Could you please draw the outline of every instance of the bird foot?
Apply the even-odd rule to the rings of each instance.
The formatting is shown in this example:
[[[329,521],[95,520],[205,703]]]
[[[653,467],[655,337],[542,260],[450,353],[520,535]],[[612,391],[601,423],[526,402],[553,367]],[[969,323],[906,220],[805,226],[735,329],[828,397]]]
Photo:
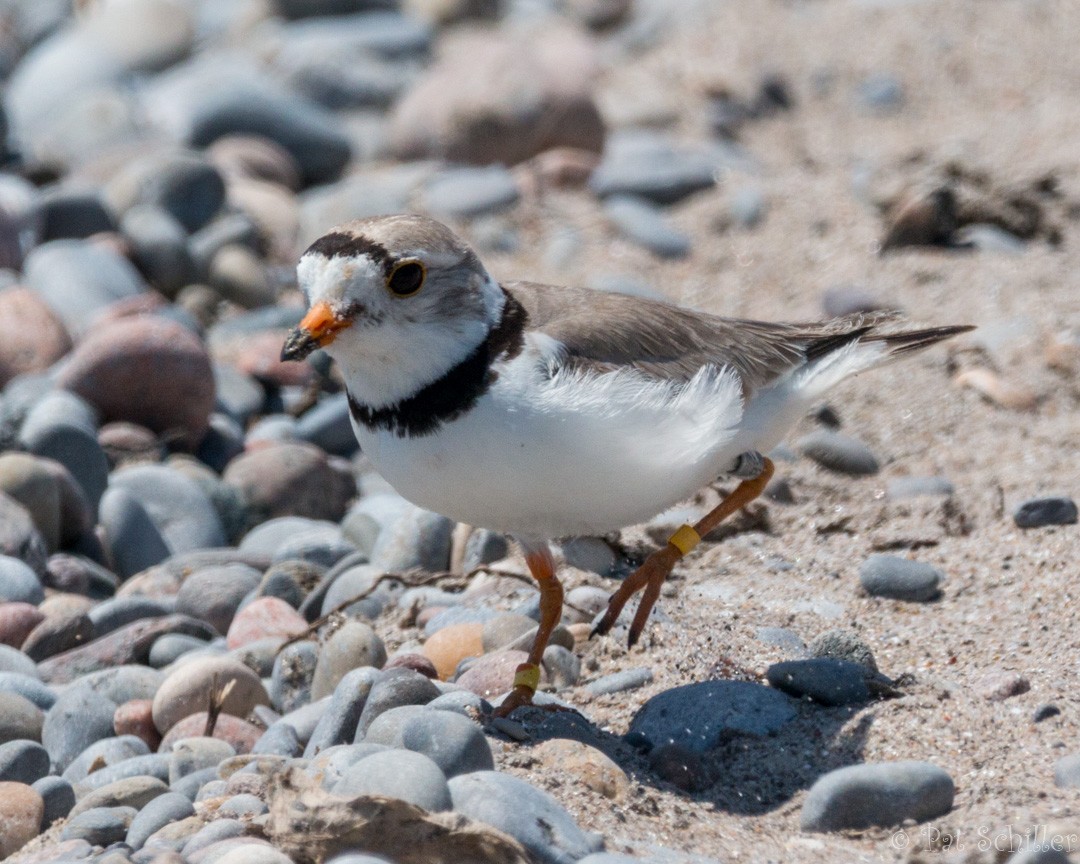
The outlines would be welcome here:
[[[607,610],[601,619],[594,627],[591,635],[602,635],[607,633],[615,623],[628,600],[639,591],[644,591],[630,628],[628,638],[628,645],[632,647],[638,641],[654,605],[659,597],[662,586],[671,572],[675,563],[681,556],[679,549],[670,544],[650,555],[642,565],[626,579],[616,592],[611,596]]]

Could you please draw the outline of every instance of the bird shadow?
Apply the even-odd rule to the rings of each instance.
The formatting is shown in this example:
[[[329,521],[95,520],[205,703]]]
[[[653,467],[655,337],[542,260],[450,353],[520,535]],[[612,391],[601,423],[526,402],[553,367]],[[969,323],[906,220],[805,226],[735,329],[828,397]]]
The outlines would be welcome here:
[[[579,712],[525,708],[515,712],[514,718],[528,734],[528,740],[517,744],[523,751],[552,739],[572,739],[599,750],[619,766],[633,784],[683,796],[736,815],[759,815],[779,809],[829,771],[862,761],[866,740],[873,722],[872,702],[854,706],[826,707],[806,701],[791,699],[797,715],[774,732],[763,736],[732,734],[704,754],[677,747],[656,749],[634,746],[626,737],[601,728]]]

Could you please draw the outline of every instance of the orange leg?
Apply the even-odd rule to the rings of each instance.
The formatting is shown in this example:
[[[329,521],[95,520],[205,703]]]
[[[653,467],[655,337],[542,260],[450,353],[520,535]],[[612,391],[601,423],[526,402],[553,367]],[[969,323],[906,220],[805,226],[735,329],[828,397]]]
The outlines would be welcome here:
[[[541,660],[551,635],[561,618],[563,602],[563,589],[555,573],[555,564],[549,547],[545,542],[540,548],[526,550],[526,562],[532,575],[538,582],[540,593],[540,623],[526,662],[518,667],[513,689],[496,711],[497,716],[505,717],[518,707],[532,704],[532,698],[539,682]]]
[[[685,526],[676,533],[665,547],[650,555],[638,569],[628,577],[610,599],[608,607],[603,617],[594,628],[593,634],[605,634],[611,629],[628,600],[636,593],[644,588],[644,592],[629,631],[628,643],[631,647],[637,642],[664,583],[676,562],[701,538],[716,528],[722,521],[750,503],[761,494],[774,472],[774,464],[765,457],[762,471],[757,477],[745,480],[713,510],[701,518],[692,528]]]

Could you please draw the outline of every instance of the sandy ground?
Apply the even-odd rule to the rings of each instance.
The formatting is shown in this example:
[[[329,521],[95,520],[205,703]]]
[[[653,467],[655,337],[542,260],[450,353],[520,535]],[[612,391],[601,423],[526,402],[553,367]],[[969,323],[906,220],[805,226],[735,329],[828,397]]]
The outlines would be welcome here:
[[[676,206],[673,219],[696,239],[692,258],[667,264],[612,237],[596,209],[576,196],[553,195],[521,211],[528,252],[512,257],[484,256],[498,277],[587,282],[597,272],[633,274],[669,297],[723,314],[789,320],[820,318],[823,291],[854,284],[928,323],[974,323],[981,333],[846,383],[829,397],[847,432],[869,443],[885,465],[880,475],[857,480],[829,474],[805,460],[779,466],[798,498],[794,505],[768,504],[769,532],[745,532],[699,548],[679,570],[660,608],[674,623],[655,628],[629,653],[612,637],[590,643],[583,656],[592,676],[649,664],[657,679],[642,690],[580,702],[595,724],[618,735],[645,699],[672,686],[708,679],[723,658],[759,674],[782,653],[754,637],[758,626],[787,626],[807,641],[829,628],[851,628],[871,646],[883,673],[907,680],[903,697],[854,709],[809,707],[777,737],[735,742],[714,754],[715,785],[689,796],[659,781],[627,750],[624,765],[635,781],[631,797],[615,804],[507,748],[501,765],[551,790],[587,828],[605,833],[610,851],[646,851],[651,844],[725,860],[826,861],[937,860],[943,837],[973,860],[994,860],[992,845],[1011,846],[1030,831],[1080,834],[1080,792],[1054,787],[1053,763],[1080,748],[1078,738],[1080,619],[1074,600],[1078,528],[1018,530],[1010,517],[1017,502],[1045,494],[1080,496],[1080,373],[1053,371],[1043,360],[1048,336],[1080,323],[1080,231],[1067,211],[1080,197],[1080,54],[1080,4],[1068,0],[900,2],[843,0],[720,0],[698,6],[693,23],[633,64],[619,64],[601,83],[605,94],[638,93],[646,108],[678,110],[681,133],[690,138],[706,134],[705,91],[721,84],[749,96],[764,73],[783,74],[795,95],[795,109],[745,127],[739,141],[759,165],[758,173],[726,175],[718,189]],[[883,188],[952,159],[1004,185],[1052,174],[1062,194],[1049,212],[1062,233],[1057,248],[1037,238],[1022,255],[921,249],[878,255],[884,221],[869,201]],[[958,787],[953,812],[908,830],[838,835],[800,834],[798,815],[808,787],[824,772],[848,763],[924,758],[948,770]],[[939,603],[908,604],[859,596],[857,568],[867,555],[882,548],[932,563],[947,575]],[[951,382],[957,370],[985,365],[1038,398],[1034,411],[1011,411]],[[892,116],[869,115],[854,96],[858,81],[874,71],[894,74],[904,85],[906,105]],[[747,182],[759,185],[769,202],[766,220],[756,230],[719,230],[729,194]],[[889,501],[883,493],[889,479],[905,476],[944,475],[957,486],[955,498]],[[588,252],[568,271],[551,271],[540,251],[566,223],[582,229]],[[1028,677],[1031,691],[999,703],[980,693],[983,676],[1005,669]],[[1036,725],[1032,713],[1045,702],[1059,705],[1061,714]]]

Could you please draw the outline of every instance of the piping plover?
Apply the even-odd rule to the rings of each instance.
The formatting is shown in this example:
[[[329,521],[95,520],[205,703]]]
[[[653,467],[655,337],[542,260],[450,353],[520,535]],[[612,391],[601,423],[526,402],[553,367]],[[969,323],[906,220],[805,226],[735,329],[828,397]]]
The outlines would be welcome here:
[[[815,324],[787,324],[723,318],[660,302],[575,288],[494,280],[471,248],[445,226],[426,217],[407,215],[350,221],[315,241],[300,259],[297,278],[311,308],[283,346],[283,359],[299,360],[321,347],[336,361],[345,380],[354,431],[365,454],[396,490],[415,504],[472,525],[503,531],[518,539],[541,592],[541,621],[530,653],[501,709],[505,713],[532,700],[544,648],[561,615],[562,594],[549,544],[550,538],[602,533],[648,520],[724,474],[743,481],[718,507],[692,526],[684,526],[616,590],[596,630],[606,633],[631,595],[645,589],[628,636],[635,643],[673,565],[715,526],[761,493],[774,469],[766,454],[823,393],[846,377],[969,329],[963,325],[897,332],[892,314],[855,315]]]

